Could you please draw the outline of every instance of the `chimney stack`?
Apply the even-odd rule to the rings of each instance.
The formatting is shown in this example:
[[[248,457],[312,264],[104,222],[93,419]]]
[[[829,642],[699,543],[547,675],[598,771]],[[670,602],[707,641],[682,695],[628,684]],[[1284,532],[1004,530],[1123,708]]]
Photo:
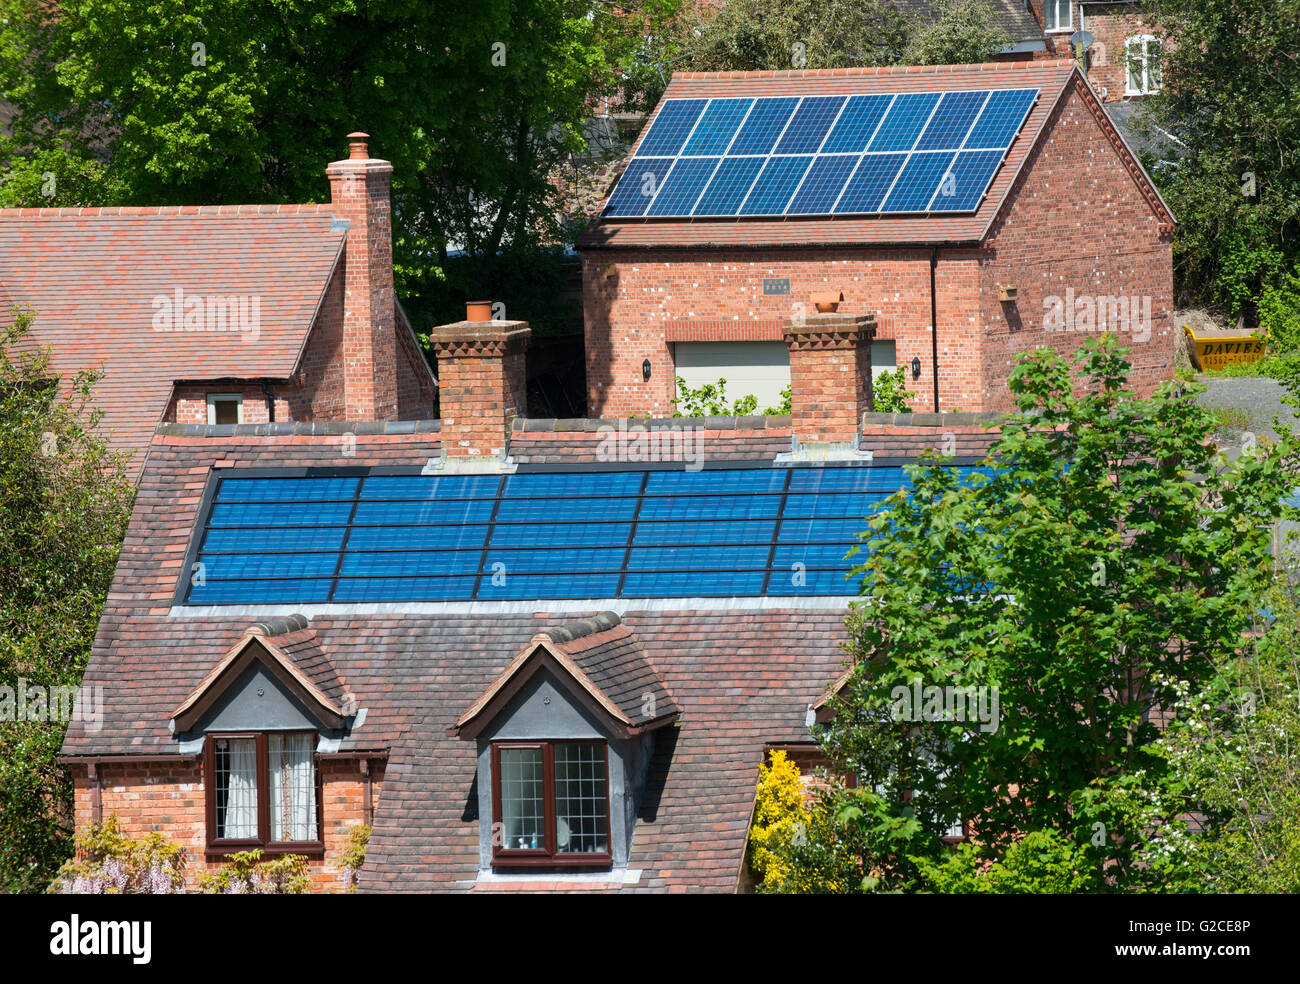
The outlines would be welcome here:
[[[391,163],[369,157],[367,133],[349,133],[349,158],[327,165],[334,214],[349,221],[344,262],[345,284],[343,342],[345,373],[345,418],[349,420],[392,420],[398,417],[396,319],[392,259],[391,202]]]
[[[794,437],[802,444],[851,444],[858,434],[863,413],[872,407],[871,344],[876,329],[873,316],[821,312],[789,319],[784,326],[784,339],[789,349],[791,381],[792,425]]]
[[[442,453],[444,460],[477,457],[505,459],[513,418],[525,414],[525,354],[531,331],[526,322],[481,320],[483,302],[470,302],[466,320],[435,328],[431,339],[438,364]]]

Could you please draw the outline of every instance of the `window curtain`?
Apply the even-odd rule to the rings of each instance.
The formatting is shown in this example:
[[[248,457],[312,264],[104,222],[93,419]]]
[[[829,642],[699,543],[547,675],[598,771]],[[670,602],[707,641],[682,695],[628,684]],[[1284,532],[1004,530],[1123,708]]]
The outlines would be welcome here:
[[[268,738],[268,747],[270,790],[270,839],[275,842],[314,841],[318,839],[317,827],[314,764],[313,759],[315,736],[310,734],[270,734]]]
[[[228,839],[250,839],[258,837],[257,820],[257,794],[256,743],[254,739],[228,739],[229,770],[226,776],[226,803],[223,836]]]

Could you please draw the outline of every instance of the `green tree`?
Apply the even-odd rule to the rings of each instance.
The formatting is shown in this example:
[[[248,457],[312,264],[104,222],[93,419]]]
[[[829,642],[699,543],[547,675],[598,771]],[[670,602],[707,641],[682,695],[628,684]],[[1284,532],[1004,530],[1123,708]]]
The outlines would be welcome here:
[[[1207,439],[1213,422],[1194,398],[1199,389],[1168,382],[1148,399],[1136,399],[1124,387],[1129,366],[1109,335],[1081,349],[1079,373],[1050,349],[1027,352],[1010,377],[1018,410],[1005,419],[983,469],[965,477],[935,460],[913,469],[913,491],[891,497],[868,524],[860,601],[849,618],[854,668],[821,743],[840,771],[857,775],[860,789],[841,792],[840,820],[869,831],[884,859],[872,868],[885,889],[925,887],[925,864],[943,856],[942,836],[958,820],[974,821],[984,860],[1003,860],[1027,831],[1055,832],[1085,849],[1095,883],[1127,888],[1152,875],[1133,860],[1151,825],[1172,820],[1133,808],[1133,790],[1175,780],[1152,745],[1160,736],[1154,712],[1212,681],[1220,664],[1241,646],[1269,572],[1270,529],[1290,482],[1282,466],[1286,447],[1261,448],[1228,467]],[[946,718],[900,701],[916,684],[983,695],[982,720]]]
[[[888,65],[898,62],[912,24],[896,5],[885,0],[794,0],[780,3],[773,0],[731,0],[716,7],[703,5],[683,19],[669,49],[661,57],[676,71],[782,70]]]
[[[1150,103],[1154,121],[1181,143],[1175,160],[1154,173],[1179,222],[1175,242],[1175,271],[1179,297],[1185,302],[1218,303],[1254,318],[1249,303],[1280,269],[1281,261],[1300,259],[1300,135],[1294,123],[1300,111],[1300,66],[1295,57],[1296,39],[1300,34],[1300,0],[1274,0],[1245,4],[1221,0],[1153,0],[1143,10],[1156,21],[1158,34],[1164,38],[1161,92]]]
[[[0,891],[42,891],[71,849],[71,781],[56,761],[67,721],[48,721],[49,708],[17,707],[19,680],[29,687],[78,687],[111,579],[133,499],[133,488],[125,474],[125,456],[112,452],[94,430],[100,414],[91,408],[96,376],[86,372],[55,387],[46,354],[27,343],[31,316],[19,313],[0,335],[0,684],[9,700],[0,725]]]
[[[622,67],[678,0],[633,0],[617,5],[579,0],[462,0],[433,4],[420,0],[163,0],[145,5],[124,0],[66,0],[55,19],[43,0],[0,0],[0,99],[19,107],[12,138],[0,146],[0,189],[6,203],[128,205],[311,202],[328,198],[324,165],[342,155],[345,132],[358,128],[372,134],[372,152],[394,162],[395,251],[402,297],[430,288],[434,302],[414,306],[429,323],[453,317],[464,299],[436,291],[449,253],[526,256],[539,244],[570,242],[578,230],[563,223],[564,204],[550,176],[560,162],[587,153],[596,105],[625,85]],[[47,172],[70,197],[56,200],[41,190]],[[466,288],[499,299],[508,280]],[[515,317],[535,314],[511,304]]]
[[[1012,39],[998,24],[998,11],[986,0],[936,0],[932,9],[937,15],[932,21],[919,24],[911,36],[901,58],[903,64],[936,65],[975,63],[988,60],[991,53],[1010,46]]]

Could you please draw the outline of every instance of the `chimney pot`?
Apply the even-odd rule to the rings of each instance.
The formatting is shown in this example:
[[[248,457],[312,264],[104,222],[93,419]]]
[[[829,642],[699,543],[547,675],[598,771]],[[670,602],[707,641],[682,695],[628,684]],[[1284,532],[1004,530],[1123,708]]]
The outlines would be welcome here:
[[[470,322],[488,322],[492,321],[492,302],[488,301],[468,301],[466,307],[466,320]]]
[[[369,133],[359,132],[353,132],[348,134],[349,146],[349,155],[350,159],[369,159],[368,147]]]

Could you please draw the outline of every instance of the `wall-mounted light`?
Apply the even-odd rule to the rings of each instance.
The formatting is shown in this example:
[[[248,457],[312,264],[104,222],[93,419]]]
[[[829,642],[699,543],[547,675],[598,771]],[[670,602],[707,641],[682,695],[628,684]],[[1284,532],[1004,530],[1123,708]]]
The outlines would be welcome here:
[[[913,357],[911,364],[911,370],[913,379],[919,379],[921,372],[921,365],[919,357]]]
[[[651,364],[649,360],[645,359],[642,364],[642,370],[643,380],[648,382],[651,378],[652,370]]]

